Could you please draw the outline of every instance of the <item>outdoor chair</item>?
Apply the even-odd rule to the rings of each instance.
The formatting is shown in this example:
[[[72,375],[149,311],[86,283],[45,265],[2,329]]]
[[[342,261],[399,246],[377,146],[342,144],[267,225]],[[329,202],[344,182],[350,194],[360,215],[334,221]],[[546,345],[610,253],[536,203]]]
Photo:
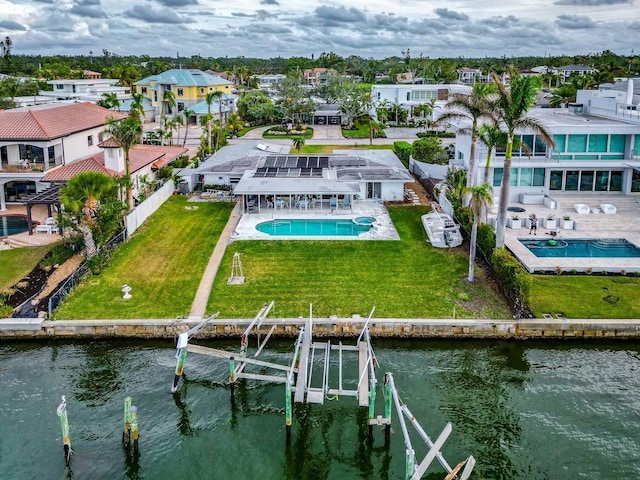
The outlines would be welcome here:
[[[334,197],[333,196],[330,200],[330,207],[331,211],[332,211],[336,210],[337,206],[337,199]]]
[[[617,210],[617,208],[612,204],[600,204],[600,210],[605,214],[616,214]]]
[[[589,214],[590,212],[590,207],[586,204],[580,203],[576,203],[578,204],[574,204],[574,208],[578,214]]]

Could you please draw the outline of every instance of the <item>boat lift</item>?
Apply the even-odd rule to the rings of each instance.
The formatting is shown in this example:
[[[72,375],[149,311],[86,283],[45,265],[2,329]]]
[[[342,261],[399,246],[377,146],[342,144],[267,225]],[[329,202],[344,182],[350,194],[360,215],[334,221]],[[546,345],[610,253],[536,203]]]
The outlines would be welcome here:
[[[178,342],[176,374],[171,392],[176,392],[187,351],[228,360],[229,364],[229,379],[231,396],[235,396],[235,384],[239,378],[285,384],[285,421],[287,438],[291,436],[292,416],[292,402],[323,404],[325,399],[346,396],[356,397],[359,407],[368,407],[369,419],[369,435],[373,434],[373,425],[384,425],[385,436],[390,436],[392,412],[394,404],[404,438],[406,458],[406,471],[405,480],[420,480],[435,459],[447,473],[445,480],[465,480],[469,478],[475,465],[474,457],[470,456],[452,468],[440,451],[452,430],[452,424],[448,423],[435,441],[431,439],[408,408],[401,400],[391,373],[387,372],[384,378],[385,409],[383,415],[375,415],[375,405],[377,382],[375,369],[379,366],[371,343],[368,326],[373,316],[375,306],[371,311],[354,345],[346,345],[341,342],[333,345],[330,341],[318,342],[313,340],[313,317],[311,304],[308,318],[300,329],[295,345],[291,362],[287,365],[259,360],[259,356],[276,328],[275,323],[261,342],[259,330],[274,305],[274,301],[263,306],[241,335],[239,353],[189,344],[190,337],[218,314],[212,316],[180,337]],[[352,354],[358,357],[358,372],[356,388],[345,388],[343,358]],[[422,461],[416,464],[415,453],[409,434],[408,421],[428,448]],[[338,355],[338,379],[332,378],[330,374],[331,355]],[[257,336],[257,347],[252,356],[248,356],[249,338],[254,330]],[[245,371],[250,364],[275,371],[270,374],[256,373]],[[314,374],[318,369],[321,373],[320,379]]]

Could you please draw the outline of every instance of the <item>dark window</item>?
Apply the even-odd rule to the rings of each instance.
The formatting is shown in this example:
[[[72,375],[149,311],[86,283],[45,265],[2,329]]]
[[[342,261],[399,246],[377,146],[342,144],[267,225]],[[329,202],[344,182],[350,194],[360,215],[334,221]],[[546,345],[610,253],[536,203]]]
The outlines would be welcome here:
[[[87,138],[87,143],[89,147],[93,145],[93,136],[91,135],[90,134]]]

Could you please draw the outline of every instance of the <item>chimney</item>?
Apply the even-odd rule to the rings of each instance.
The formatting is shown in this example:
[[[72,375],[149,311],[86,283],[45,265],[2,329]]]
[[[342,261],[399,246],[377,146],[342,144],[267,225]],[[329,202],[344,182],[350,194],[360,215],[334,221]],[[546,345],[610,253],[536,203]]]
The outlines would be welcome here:
[[[125,168],[125,159],[124,150],[118,145],[113,142],[108,142],[111,144],[103,146],[104,151],[105,167],[111,170],[118,172],[124,172]]]

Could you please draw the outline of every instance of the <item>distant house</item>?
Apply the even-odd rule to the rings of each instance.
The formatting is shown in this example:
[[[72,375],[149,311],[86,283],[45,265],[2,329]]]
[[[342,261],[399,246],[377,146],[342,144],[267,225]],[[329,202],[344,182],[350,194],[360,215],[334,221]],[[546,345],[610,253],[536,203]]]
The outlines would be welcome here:
[[[328,76],[332,74],[337,74],[337,71],[333,69],[323,68],[304,69],[303,76],[305,81],[309,86],[316,87],[326,84]]]
[[[97,145],[105,139],[104,131],[109,118],[123,119],[126,115],[108,110],[91,103],[80,103],[43,105],[35,107],[14,109],[0,112],[0,210],[6,210],[6,203],[18,203],[27,195],[44,190],[47,186],[42,179],[50,170],[72,163],[78,159],[99,153],[102,149]]]
[[[99,79],[103,78],[101,73],[89,70],[83,70],[83,78],[88,79]]]
[[[458,74],[458,81],[466,85],[474,85],[477,83],[490,83],[491,81],[490,77],[483,75],[481,70],[476,68],[469,68],[465,67],[457,70]]]
[[[48,84],[53,86],[53,91],[40,91],[39,95],[60,101],[69,100],[95,103],[103,98],[103,94],[108,93],[115,93],[120,101],[130,98],[130,88],[118,85],[119,80],[115,79],[99,79],[60,79],[47,81]]]
[[[471,87],[466,85],[454,84],[398,84],[394,85],[372,85],[372,96],[375,107],[385,102],[391,105],[398,104],[403,108],[408,111],[410,116],[413,116],[413,111],[414,107],[428,103],[435,99],[436,110],[441,110],[447,102],[451,94],[458,93],[471,93]]]
[[[557,71],[560,76],[563,83],[568,81],[571,76],[579,76],[590,75],[594,73],[595,69],[585,65],[568,65],[558,68]]]
[[[210,75],[200,70],[190,69],[171,69],[160,74],[147,77],[135,83],[134,86],[136,93],[140,93],[151,100],[155,115],[154,121],[158,120],[164,110],[165,116],[172,117],[183,110],[204,101],[207,94],[214,91],[220,91],[227,94],[231,94],[233,85],[230,81],[226,80],[219,76]],[[173,110],[163,99],[165,91],[172,91],[175,98],[176,106]]]
[[[272,90],[274,86],[282,82],[286,79],[286,75],[282,74],[271,74],[269,75],[252,75],[251,78],[257,80],[258,84],[258,88],[261,90]]]

